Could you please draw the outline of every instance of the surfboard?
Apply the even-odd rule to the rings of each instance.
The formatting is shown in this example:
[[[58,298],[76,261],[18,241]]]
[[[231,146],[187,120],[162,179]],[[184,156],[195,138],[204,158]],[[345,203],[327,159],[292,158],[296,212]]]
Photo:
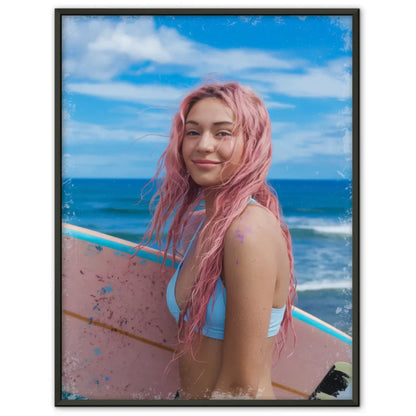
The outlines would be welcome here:
[[[161,252],[150,248],[144,248],[133,257],[135,243],[87,229],[64,223],[62,229],[62,391],[90,399],[111,400],[150,400],[173,399],[179,386],[179,374],[176,362],[170,363],[176,342],[177,326],[166,305],[166,287],[177,266],[169,256],[166,263],[162,265],[163,257]],[[310,399],[335,364],[340,362],[352,364],[352,338],[346,334],[300,309],[293,307],[294,324],[297,338],[294,352],[291,344],[286,345],[272,371],[272,382],[276,399],[303,400]]]

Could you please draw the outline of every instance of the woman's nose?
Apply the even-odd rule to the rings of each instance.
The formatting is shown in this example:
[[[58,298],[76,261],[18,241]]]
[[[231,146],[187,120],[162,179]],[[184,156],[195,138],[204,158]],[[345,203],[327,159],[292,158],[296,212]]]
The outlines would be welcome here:
[[[210,132],[205,132],[203,133],[202,133],[198,142],[198,146],[197,147],[199,151],[207,152],[211,152],[215,150],[215,139]]]

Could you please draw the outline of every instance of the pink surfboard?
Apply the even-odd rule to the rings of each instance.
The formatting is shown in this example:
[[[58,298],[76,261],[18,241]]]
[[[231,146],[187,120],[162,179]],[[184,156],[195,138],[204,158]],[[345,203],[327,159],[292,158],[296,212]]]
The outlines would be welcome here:
[[[134,251],[134,243],[69,224],[63,224],[62,261],[62,381],[63,391],[92,399],[108,400],[173,399],[179,385],[178,366],[174,363],[168,367],[176,342],[176,324],[166,306],[166,286],[175,269],[170,257],[167,265],[162,265],[162,256],[159,251],[145,248],[129,261],[130,256]],[[308,399],[335,363],[342,362],[351,363],[352,339],[344,333],[297,308],[293,308],[294,324],[297,337],[296,348],[292,355],[292,345],[286,346],[272,372],[273,387],[277,399]]]

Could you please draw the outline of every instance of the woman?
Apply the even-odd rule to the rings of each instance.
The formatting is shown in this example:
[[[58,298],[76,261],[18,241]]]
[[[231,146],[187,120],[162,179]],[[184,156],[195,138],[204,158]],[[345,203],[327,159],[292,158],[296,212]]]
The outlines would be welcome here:
[[[164,225],[171,218],[165,254],[170,246],[176,258],[182,245],[183,258],[167,289],[167,304],[178,325],[178,354],[181,385],[178,394],[180,399],[235,398],[274,399],[271,377],[275,341],[280,353],[288,328],[292,323],[291,308],[295,293],[295,285],[290,235],[280,216],[278,202],[265,182],[271,159],[271,124],[266,108],[252,90],[235,83],[205,85],[190,93],[183,101],[173,121],[169,145],[159,161],[158,177],[164,168],[166,173],[155,197],[158,203],[146,237],[155,236],[160,243]],[[205,210],[198,209],[203,203]]]

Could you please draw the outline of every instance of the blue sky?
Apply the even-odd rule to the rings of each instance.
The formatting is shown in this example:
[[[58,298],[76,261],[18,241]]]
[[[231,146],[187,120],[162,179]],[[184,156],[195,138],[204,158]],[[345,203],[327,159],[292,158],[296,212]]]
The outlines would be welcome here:
[[[251,87],[264,99],[272,121],[273,158],[268,178],[290,178],[333,179],[352,178],[352,16],[137,16],[121,17],[63,16],[63,73],[63,173],[64,177],[115,178],[151,178],[155,172],[157,160],[167,144],[171,120],[184,96],[209,77],[222,80],[236,80]]]

